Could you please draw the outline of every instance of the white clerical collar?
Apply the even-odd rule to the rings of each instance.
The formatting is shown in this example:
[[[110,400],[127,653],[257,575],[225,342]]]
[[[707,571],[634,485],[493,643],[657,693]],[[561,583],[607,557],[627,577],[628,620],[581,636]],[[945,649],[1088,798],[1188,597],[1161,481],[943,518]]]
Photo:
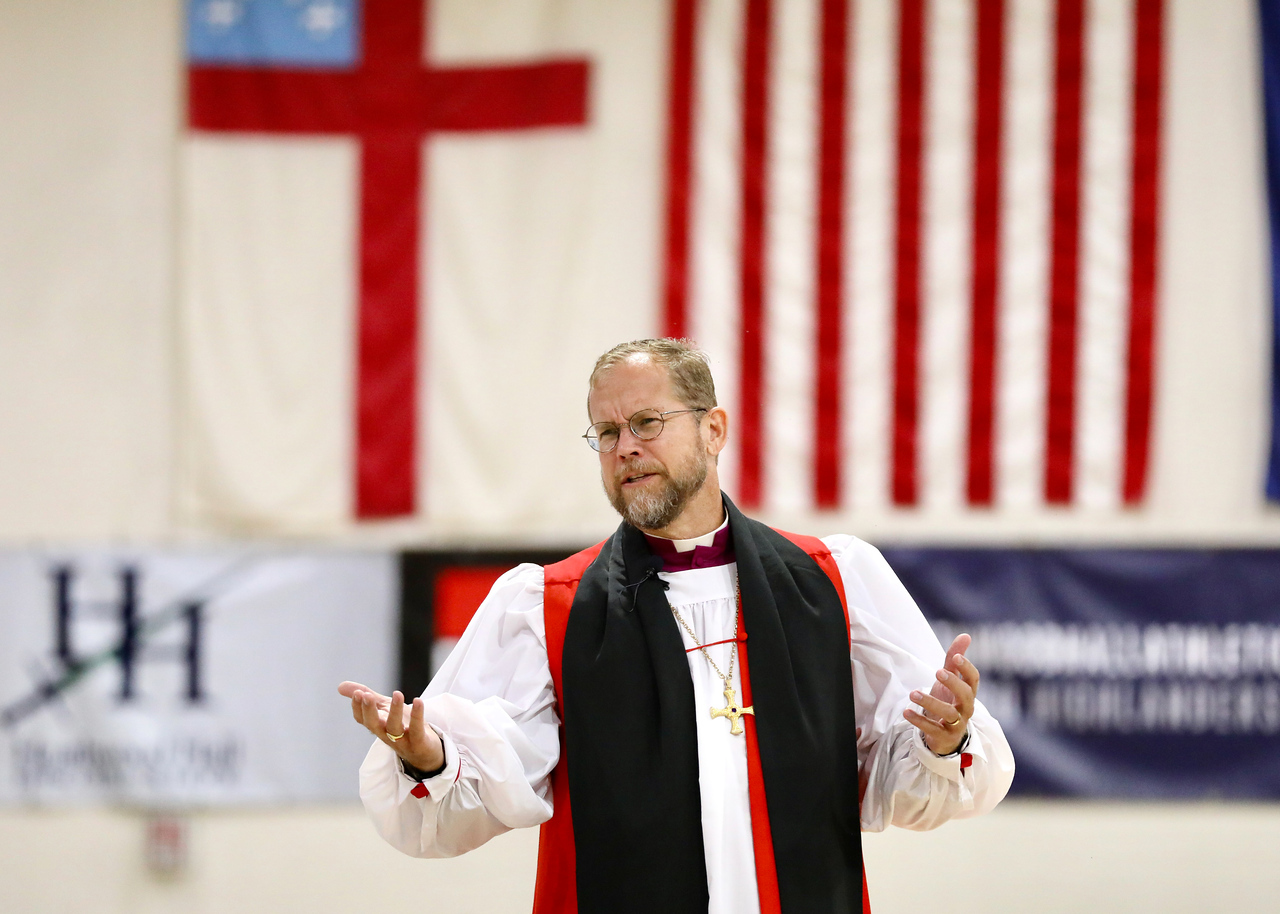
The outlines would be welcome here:
[[[672,544],[677,553],[689,552],[699,546],[712,546],[717,534],[728,527],[728,516],[726,510],[724,520],[720,526],[714,530],[697,537],[686,539],[674,539],[659,537],[653,534],[646,534],[656,539],[665,539]]]

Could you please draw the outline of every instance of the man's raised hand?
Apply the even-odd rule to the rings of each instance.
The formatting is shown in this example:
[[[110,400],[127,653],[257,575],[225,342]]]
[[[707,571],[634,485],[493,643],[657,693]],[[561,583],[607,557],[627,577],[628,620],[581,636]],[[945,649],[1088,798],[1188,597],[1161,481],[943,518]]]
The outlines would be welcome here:
[[[973,714],[979,681],[979,669],[964,655],[972,640],[969,634],[959,634],[947,650],[943,668],[937,671],[936,680],[928,696],[913,690],[910,697],[925,713],[909,708],[904,711],[904,717],[921,731],[924,741],[935,754],[946,755],[956,751],[962,743],[969,721]]]
[[[382,695],[359,683],[344,681],[338,687],[339,694],[350,699],[354,719],[391,748],[408,764],[423,771],[434,771],[444,764],[443,745],[437,733],[425,724],[425,707],[422,698],[414,699],[410,708],[406,707],[403,694],[395,690],[390,697]]]

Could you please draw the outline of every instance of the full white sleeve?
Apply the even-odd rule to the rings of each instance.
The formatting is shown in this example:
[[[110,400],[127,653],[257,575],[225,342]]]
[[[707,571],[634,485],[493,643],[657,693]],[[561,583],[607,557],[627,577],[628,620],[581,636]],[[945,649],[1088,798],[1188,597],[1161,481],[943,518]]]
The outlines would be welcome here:
[[[452,652],[424,693],[426,721],[441,735],[445,750],[445,768],[440,774],[423,782],[425,797],[411,793],[419,784],[403,773],[397,755],[381,741],[375,741],[360,770],[360,794],[365,807],[381,836],[404,853],[420,857],[448,857],[463,853],[510,829],[537,825],[549,819],[553,810],[549,775],[559,759],[558,720],[553,707],[554,693],[546,649],[543,616],[543,568],[525,563],[502,576],[493,587]]]
[[[1000,726],[979,700],[969,724],[970,743],[965,747],[966,768],[961,756],[939,757],[926,746],[918,730],[903,717],[912,689],[929,693],[944,662],[944,650],[916,604],[877,549],[852,536],[840,535],[823,538],[841,571],[849,608],[855,708],[859,728],[859,762],[867,786],[860,811],[864,831],[882,831],[890,824],[919,831],[934,828],[951,819],[975,816],[990,810],[1006,795],[1014,774],[1014,757]]]

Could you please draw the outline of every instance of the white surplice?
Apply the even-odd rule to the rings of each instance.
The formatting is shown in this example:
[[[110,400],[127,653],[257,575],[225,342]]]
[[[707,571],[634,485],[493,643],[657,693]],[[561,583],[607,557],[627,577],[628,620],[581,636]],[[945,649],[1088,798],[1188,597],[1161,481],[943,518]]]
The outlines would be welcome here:
[[[417,783],[404,775],[391,748],[375,740],[360,771],[361,797],[381,836],[413,857],[445,857],[462,853],[509,829],[537,825],[552,816],[550,775],[559,757],[558,725],[543,622],[543,568],[527,564],[509,571],[495,584],[449,658],[425,692],[427,720],[444,739],[445,770],[424,782],[428,795],[420,799],[410,793]],[[879,831],[890,825],[921,830],[991,810],[1007,792],[1015,770],[1012,753],[997,721],[978,703],[969,725],[971,765],[962,771],[960,757],[936,757],[902,715],[913,689],[929,692],[945,654],[921,612],[878,551],[852,536],[824,537],[840,569],[850,613],[852,670],[860,765],[869,779],[860,814],[864,831]],[[703,833],[711,914],[758,912],[748,792],[745,737],[731,734],[729,721],[708,713],[725,705],[723,683],[681,625],[695,696]],[[661,574],[669,585],[666,597],[704,644],[731,638],[734,630],[736,564]],[[727,672],[732,644],[707,649],[720,670]],[[682,550],[709,541],[709,536],[676,544]],[[732,680],[741,700],[738,662]]]

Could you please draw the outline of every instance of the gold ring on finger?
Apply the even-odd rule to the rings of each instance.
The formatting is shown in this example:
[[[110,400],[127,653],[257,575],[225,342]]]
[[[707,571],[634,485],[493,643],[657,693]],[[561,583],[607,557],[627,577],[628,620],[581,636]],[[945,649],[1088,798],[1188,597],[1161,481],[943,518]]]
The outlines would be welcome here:
[[[395,734],[387,733],[387,738],[393,742],[400,740],[407,734],[403,733],[399,734]]]

